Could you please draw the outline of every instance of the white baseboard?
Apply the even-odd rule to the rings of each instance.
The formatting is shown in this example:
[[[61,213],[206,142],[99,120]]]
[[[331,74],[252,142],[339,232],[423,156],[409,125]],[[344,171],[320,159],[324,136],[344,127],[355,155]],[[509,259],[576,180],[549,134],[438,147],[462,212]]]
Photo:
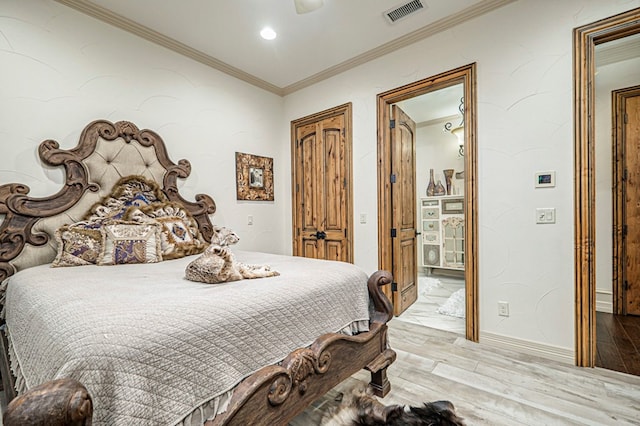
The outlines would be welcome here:
[[[596,301],[596,311],[609,313],[613,313],[613,309],[612,304],[611,302],[600,301]]]
[[[512,350],[557,361],[568,364],[575,365],[575,352],[570,349],[544,344],[537,342],[514,338],[497,334],[480,331],[480,343],[498,348]]]
[[[613,296],[612,291],[606,290],[596,289],[596,311],[604,312],[609,313],[613,313]]]

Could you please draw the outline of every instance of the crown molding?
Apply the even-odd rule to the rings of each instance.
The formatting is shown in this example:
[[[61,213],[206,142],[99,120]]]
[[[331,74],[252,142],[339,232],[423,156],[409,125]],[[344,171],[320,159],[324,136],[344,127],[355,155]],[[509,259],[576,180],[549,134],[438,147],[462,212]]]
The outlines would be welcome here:
[[[366,63],[436,34],[450,29],[455,26],[490,12],[518,0],[487,0],[471,6],[457,13],[434,22],[404,36],[398,38],[346,61],[283,88],[284,95],[287,95]]]
[[[378,58],[477,17],[514,2],[518,0],[486,0],[475,4],[455,14],[439,20],[406,35],[398,38],[341,63],[326,69],[309,77],[284,87],[279,87],[230,65],[176,40],[102,7],[84,0],[54,0],[59,3],[152,42],[250,84],[280,96],[285,96]]]
[[[85,0],[54,0],[57,2],[104,22],[124,30],[203,64],[253,85],[278,95],[283,96],[283,90],[279,87],[254,76],[217,59],[189,46],[129,19]]]

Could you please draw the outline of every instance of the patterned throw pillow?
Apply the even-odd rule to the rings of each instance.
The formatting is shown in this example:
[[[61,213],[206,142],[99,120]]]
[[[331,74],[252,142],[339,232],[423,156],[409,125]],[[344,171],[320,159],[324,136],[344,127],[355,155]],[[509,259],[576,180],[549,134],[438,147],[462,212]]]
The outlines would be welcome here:
[[[141,263],[154,263],[162,260],[160,232],[161,226],[157,223],[110,222],[102,225],[101,229],[103,240],[103,249],[101,254],[98,259],[98,265],[107,265]]]
[[[74,266],[78,266],[95,264],[102,251],[102,236],[100,230],[96,229],[91,229],[85,222],[80,222],[70,225],[64,225],[55,231],[55,238],[57,242],[57,255],[52,263],[51,267]]]
[[[132,175],[121,178],[113,187],[110,194],[102,199],[102,201],[91,207],[89,214],[85,217],[86,221],[92,224],[94,228],[98,228],[107,221],[122,220],[127,209],[132,206],[144,206],[156,202],[163,202],[168,200],[156,182],[147,179],[142,176]]]
[[[162,226],[161,233],[161,242],[162,256],[164,260],[175,259],[190,255],[202,253],[207,246],[205,241],[200,234],[197,221],[193,217],[180,203],[174,202],[161,202],[139,207],[132,207],[128,209],[124,217],[125,220],[141,223],[150,223],[157,222]]]

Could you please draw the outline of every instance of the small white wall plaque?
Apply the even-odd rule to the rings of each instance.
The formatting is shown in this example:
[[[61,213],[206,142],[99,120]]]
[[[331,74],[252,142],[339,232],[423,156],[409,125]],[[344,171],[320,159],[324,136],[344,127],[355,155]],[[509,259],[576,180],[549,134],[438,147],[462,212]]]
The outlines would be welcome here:
[[[555,187],[555,171],[547,171],[543,172],[535,172],[535,188]]]

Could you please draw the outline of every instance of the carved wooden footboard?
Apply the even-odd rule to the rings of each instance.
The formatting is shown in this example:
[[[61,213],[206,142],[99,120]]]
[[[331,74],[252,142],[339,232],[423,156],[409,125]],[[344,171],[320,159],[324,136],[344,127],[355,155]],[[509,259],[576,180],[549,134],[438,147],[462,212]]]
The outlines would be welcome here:
[[[227,410],[205,424],[209,426],[230,425],[284,425],[313,402],[342,381],[364,368],[371,372],[370,385],[377,396],[384,396],[391,390],[385,370],[395,359],[396,353],[388,347],[386,322],[392,318],[392,305],[379,288],[391,282],[391,274],[385,271],[377,271],[368,280],[369,294],[375,309],[370,320],[370,331],[354,336],[349,336],[333,333],[322,335],[309,347],[295,350],[279,365],[266,366],[242,381],[235,390]],[[91,398],[80,383],[69,380],[60,380],[46,383],[31,390],[11,401],[3,418],[4,426],[31,424],[54,425],[90,425],[92,416]]]
[[[209,426],[262,424],[269,425],[283,425],[302,411],[315,400],[335,386],[364,367],[371,372],[371,385],[376,395],[385,396],[390,389],[385,370],[395,359],[396,353],[388,347],[386,322],[392,317],[392,305],[378,287],[391,282],[391,275],[384,271],[377,271],[368,280],[369,291],[376,311],[370,322],[370,331],[356,336],[346,336],[332,333],[321,336],[308,348],[301,348],[293,352],[279,365],[265,367],[243,381],[235,390],[227,411],[208,423]]]

